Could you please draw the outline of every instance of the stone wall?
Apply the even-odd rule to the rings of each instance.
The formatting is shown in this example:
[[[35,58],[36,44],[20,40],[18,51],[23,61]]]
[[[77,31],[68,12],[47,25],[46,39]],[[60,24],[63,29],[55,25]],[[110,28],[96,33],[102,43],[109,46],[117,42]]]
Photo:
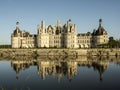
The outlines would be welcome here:
[[[120,49],[0,49],[0,57],[9,57],[24,56],[57,56],[61,57],[74,56],[72,57],[81,56],[79,55],[83,56],[85,55],[86,56],[120,56]]]
[[[92,56],[120,56],[120,49],[88,49],[87,51],[87,55]]]

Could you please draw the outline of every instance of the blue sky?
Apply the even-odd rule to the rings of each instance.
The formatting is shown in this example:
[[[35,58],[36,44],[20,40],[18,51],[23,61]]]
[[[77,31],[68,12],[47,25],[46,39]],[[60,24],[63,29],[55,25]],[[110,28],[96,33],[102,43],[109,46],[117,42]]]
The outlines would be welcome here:
[[[104,28],[108,31],[109,35],[109,36],[113,36],[117,39],[120,38],[120,0],[0,0],[0,44],[4,44],[8,43],[9,45],[11,42],[11,34],[15,28],[15,25],[17,21],[20,23],[20,29],[28,31],[33,34],[36,34],[37,32],[37,25],[40,24],[41,24],[41,20],[45,20],[45,24],[48,25],[56,25],[57,21],[57,19],[60,19],[63,26],[67,21],[69,19],[71,19],[73,23],[75,23],[77,26],[77,32],[80,33],[92,32],[95,27],[97,29],[99,24],[98,23],[99,19],[102,18],[103,20],[103,24]]]

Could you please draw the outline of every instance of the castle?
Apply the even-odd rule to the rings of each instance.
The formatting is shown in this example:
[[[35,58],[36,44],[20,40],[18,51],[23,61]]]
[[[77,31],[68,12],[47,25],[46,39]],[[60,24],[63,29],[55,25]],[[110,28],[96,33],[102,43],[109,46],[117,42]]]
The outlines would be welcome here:
[[[11,35],[11,40],[12,48],[88,48],[95,47],[99,45],[106,44],[108,43],[108,35],[107,31],[103,28],[102,23],[102,19],[99,19],[99,26],[97,30],[95,28],[92,33],[89,32],[81,34],[77,34],[76,29],[76,25],[72,23],[71,19],[69,19],[66,24],[62,26],[60,20],[57,21],[57,25],[56,26],[48,25],[50,26],[45,26],[45,22],[43,21],[42,20],[41,25],[38,25],[37,28],[37,34],[30,34],[30,33],[26,31],[20,30],[19,26],[19,22],[16,23],[16,28]]]

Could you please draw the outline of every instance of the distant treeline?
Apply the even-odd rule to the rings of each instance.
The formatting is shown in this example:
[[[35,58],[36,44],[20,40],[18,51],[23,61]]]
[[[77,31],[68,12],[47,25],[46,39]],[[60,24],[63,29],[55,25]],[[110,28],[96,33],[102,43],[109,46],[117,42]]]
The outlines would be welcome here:
[[[120,48],[120,38],[119,40],[115,40],[114,37],[109,37],[109,41],[108,44],[109,48]]]
[[[11,45],[0,45],[0,48],[11,48]]]

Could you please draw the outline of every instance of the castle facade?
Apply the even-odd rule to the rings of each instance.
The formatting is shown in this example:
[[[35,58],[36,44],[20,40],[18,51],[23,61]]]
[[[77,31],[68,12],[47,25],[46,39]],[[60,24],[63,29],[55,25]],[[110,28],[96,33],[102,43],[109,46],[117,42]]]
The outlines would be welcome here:
[[[60,20],[57,21],[57,25],[56,26],[48,25],[50,26],[45,26],[45,22],[43,21],[42,20],[41,25],[38,25],[37,28],[37,34],[30,34],[30,33],[26,31],[20,30],[19,26],[19,22],[16,23],[16,28],[11,35],[11,42],[12,48],[88,48],[95,47],[99,45],[106,44],[108,43],[108,35],[107,31],[103,28],[102,23],[102,19],[99,20],[99,26],[97,30],[95,28],[92,33],[90,32],[85,33],[81,34],[77,34],[76,27],[76,25],[72,23],[73,22],[69,19],[66,24],[62,26]]]

